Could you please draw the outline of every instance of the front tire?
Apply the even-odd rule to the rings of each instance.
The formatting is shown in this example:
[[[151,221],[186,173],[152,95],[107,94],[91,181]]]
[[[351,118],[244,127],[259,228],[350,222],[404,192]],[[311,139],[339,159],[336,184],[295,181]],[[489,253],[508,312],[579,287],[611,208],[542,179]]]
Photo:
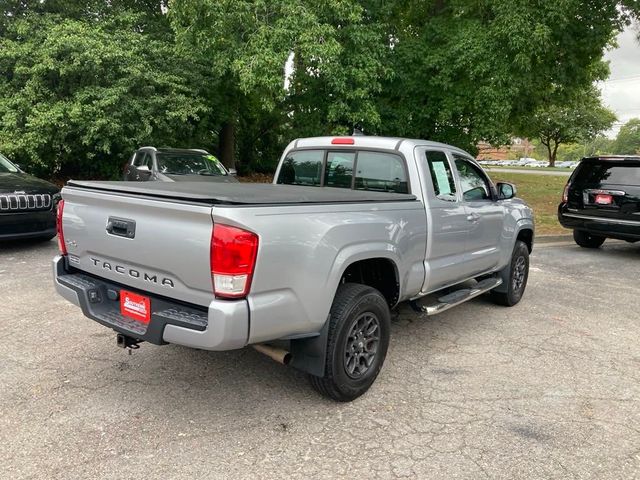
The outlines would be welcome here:
[[[517,240],[512,255],[511,261],[501,273],[501,277],[507,281],[508,283],[506,292],[501,292],[491,291],[491,298],[495,303],[506,306],[514,306],[520,301],[524,293],[528,279],[529,267],[529,251],[527,246],[523,241]]]
[[[605,241],[606,237],[602,236],[594,235],[582,230],[574,230],[573,235],[574,241],[580,246],[584,248],[599,248]]]
[[[361,284],[347,283],[339,286],[330,311],[325,369],[324,377],[310,376],[310,382],[313,388],[321,394],[336,401],[345,402],[352,401],[366,392],[374,382],[383,364],[389,344],[390,332],[390,317],[389,306],[380,292],[373,288]]]

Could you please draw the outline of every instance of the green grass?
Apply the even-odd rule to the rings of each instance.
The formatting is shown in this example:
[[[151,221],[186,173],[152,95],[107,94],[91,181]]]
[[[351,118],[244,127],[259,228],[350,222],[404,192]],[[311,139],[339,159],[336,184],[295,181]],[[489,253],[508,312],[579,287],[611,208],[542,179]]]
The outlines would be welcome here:
[[[523,199],[533,208],[535,217],[537,235],[554,234],[565,234],[570,232],[559,225],[557,218],[557,207],[561,200],[562,193],[568,177],[549,175],[540,175],[525,173],[492,172],[490,176],[494,182],[501,181],[515,184],[517,189],[517,196]]]
[[[516,169],[528,172],[534,173],[537,171],[553,171],[570,173],[574,170],[569,168],[551,167],[535,167],[513,166],[504,166],[490,165],[492,166],[483,165],[483,169],[484,169],[489,171],[493,169]]]

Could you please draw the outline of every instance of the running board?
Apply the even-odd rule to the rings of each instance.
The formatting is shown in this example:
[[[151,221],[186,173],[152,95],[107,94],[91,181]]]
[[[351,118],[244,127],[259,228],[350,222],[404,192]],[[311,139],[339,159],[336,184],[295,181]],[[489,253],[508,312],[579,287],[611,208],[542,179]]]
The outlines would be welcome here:
[[[436,302],[428,305],[419,305],[417,299],[410,302],[412,308],[417,312],[429,315],[434,315],[445,311],[451,308],[461,304],[478,296],[497,287],[503,283],[500,277],[491,277],[481,281],[471,288],[466,288],[454,291],[448,294],[438,298]]]

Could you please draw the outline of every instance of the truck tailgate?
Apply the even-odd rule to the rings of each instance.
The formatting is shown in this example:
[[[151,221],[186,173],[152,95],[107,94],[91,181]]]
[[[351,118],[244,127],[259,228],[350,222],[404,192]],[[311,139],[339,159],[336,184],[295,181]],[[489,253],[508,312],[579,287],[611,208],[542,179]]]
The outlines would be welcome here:
[[[63,228],[70,266],[91,274],[125,285],[133,289],[165,296],[188,303],[205,306],[209,305],[213,297],[209,257],[212,227],[211,206],[163,199],[142,198],[71,187],[63,189],[64,209]]]

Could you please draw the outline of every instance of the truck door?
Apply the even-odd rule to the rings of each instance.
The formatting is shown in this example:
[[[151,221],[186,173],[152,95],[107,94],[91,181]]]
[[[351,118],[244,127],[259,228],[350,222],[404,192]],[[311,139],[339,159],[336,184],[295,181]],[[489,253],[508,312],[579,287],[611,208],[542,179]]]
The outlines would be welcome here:
[[[465,260],[470,275],[482,274],[496,267],[500,260],[500,239],[503,231],[504,215],[504,208],[498,201],[493,198],[491,182],[482,169],[469,159],[457,153],[453,153],[456,168],[460,186],[468,227],[467,248],[467,256]]]
[[[466,270],[464,265],[466,252],[466,242],[469,228],[466,211],[457,187],[450,160],[444,151],[433,149],[422,149],[417,155],[427,218],[427,242],[425,252],[425,279],[422,292],[431,292],[455,283],[466,278]]]

